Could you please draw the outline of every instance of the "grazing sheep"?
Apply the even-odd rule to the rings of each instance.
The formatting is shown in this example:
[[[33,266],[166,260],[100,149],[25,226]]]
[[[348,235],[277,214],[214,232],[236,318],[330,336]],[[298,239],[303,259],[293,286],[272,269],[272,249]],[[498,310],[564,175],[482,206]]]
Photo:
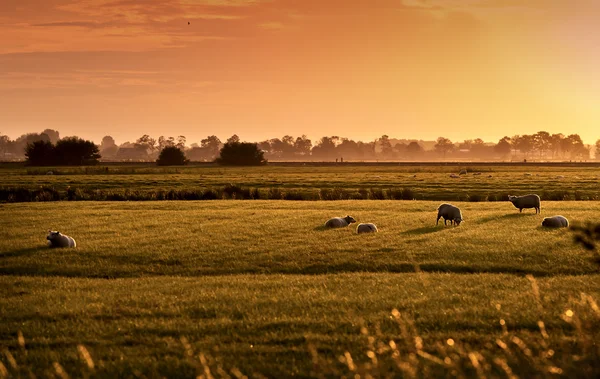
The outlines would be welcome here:
[[[548,217],[544,218],[542,222],[542,226],[545,227],[558,228],[562,227],[566,227],[570,226],[568,221],[565,217],[560,215],[555,215],[557,216]]]
[[[358,225],[357,230],[357,234],[368,233],[373,233],[378,232],[377,226],[372,223],[362,223]]]
[[[47,237],[48,242],[48,246],[52,248],[59,248],[63,247],[76,248],[76,241],[71,237],[64,235],[57,231],[50,231],[49,229],[49,233]]]
[[[467,170],[461,170],[459,173],[459,175],[466,175],[467,174]]]
[[[489,176],[488,174],[488,178],[492,178],[494,177],[490,174]]]
[[[458,227],[463,220],[461,212],[459,208],[450,204],[445,203],[438,206],[438,212],[436,222],[436,226],[437,226],[440,218],[444,217],[444,225],[446,225],[447,220],[451,220],[451,225],[455,223]]]
[[[325,227],[330,228],[337,228],[346,227],[350,225],[351,223],[355,223],[356,221],[353,217],[349,216],[347,216],[342,218],[338,217],[330,219],[325,223]]]
[[[541,213],[541,209],[540,204],[541,204],[539,195],[533,194],[528,194],[530,195],[518,196],[513,196],[509,195],[508,200],[512,202],[514,206],[520,210],[521,213],[523,209],[531,208],[535,208],[536,214]]]

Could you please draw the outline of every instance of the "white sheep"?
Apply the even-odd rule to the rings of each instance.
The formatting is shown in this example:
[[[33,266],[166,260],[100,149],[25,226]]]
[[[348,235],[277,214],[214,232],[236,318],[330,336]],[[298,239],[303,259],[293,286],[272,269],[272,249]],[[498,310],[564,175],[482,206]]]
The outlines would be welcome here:
[[[560,215],[555,215],[557,216],[548,217],[544,218],[542,222],[542,226],[545,227],[558,228],[562,227],[566,227],[570,226],[568,221],[565,217]]]
[[[76,248],[76,241],[71,237],[64,235],[57,231],[50,231],[49,229],[47,238],[46,238],[48,242],[48,246],[52,248],[63,248],[61,247]]]
[[[358,225],[357,230],[357,234],[368,233],[373,233],[378,232],[378,230],[375,224],[371,223],[362,223]]]
[[[356,223],[356,220],[352,217],[348,215],[348,216],[341,218],[343,217],[337,217],[329,219],[325,224],[326,229],[327,228],[340,228],[349,226],[352,223]]]

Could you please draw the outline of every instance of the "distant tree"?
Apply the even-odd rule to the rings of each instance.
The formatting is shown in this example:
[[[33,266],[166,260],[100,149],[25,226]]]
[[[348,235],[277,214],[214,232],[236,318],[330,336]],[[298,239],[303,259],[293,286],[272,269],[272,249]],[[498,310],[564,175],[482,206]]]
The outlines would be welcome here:
[[[494,147],[494,151],[504,157],[510,155],[510,154],[512,150],[511,141],[510,137],[506,136],[501,139],[498,142]]]
[[[103,138],[99,149],[102,156],[105,157],[112,157],[116,155],[118,150],[118,146],[117,146],[113,137],[109,136],[108,136],[103,137]]]
[[[56,159],[55,148],[53,144],[49,141],[35,141],[35,142],[28,144],[25,150],[26,164],[33,166],[50,166],[56,164]]]
[[[157,141],[153,138],[146,134],[136,140],[135,144],[139,146],[141,146],[145,148],[148,154],[152,154],[157,148]]]
[[[260,149],[256,143],[240,142],[227,142],[220,151],[220,156],[216,160],[217,163],[221,165],[250,166],[264,165],[268,162],[264,157],[264,152]]]
[[[317,144],[312,148],[312,155],[324,159],[332,159],[335,155],[335,151],[339,137],[337,136],[332,136],[330,137],[326,136],[321,138]]]
[[[362,153],[359,148],[358,144],[353,140],[346,138],[342,138],[340,144],[336,148],[336,155],[340,156],[340,158],[345,158],[346,160],[354,158],[362,158]]]
[[[571,158],[584,159],[589,159],[589,150],[585,146],[581,138],[578,134],[573,134],[566,137],[566,139],[569,143],[569,146]]]
[[[551,136],[548,132],[540,131],[533,136],[534,148],[538,151],[540,158],[545,155],[547,151],[551,150]]]
[[[443,137],[439,137],[436,142],[436,143],[434,147],[435,151],[442,154],[444,159],[446,158],[446,154],[453,151],[454,149],[454,145],[451,141],[450,139]]]
[[[12,142],[8,136],[0,134],[0,159],[5,158],[6,155],[9,151],[11,147],[11,142]]]
[[[600,160],[600,139],[596,141],[595,146],[595,156],[596,160]]]
[[[164,166],[185,165],[188,161],[183,151],[179,148],[175,146],[168,146],[162,149],[156,162],[160,166]]]
[[[59,133],[58,131],[51,129],[45,129],[42,133],[42,134],[46,134],[49,138],[49,139],[52,144],[56,144],[60,138]]]
[[[520,136],[517,136],[512,139],[515,148],[525,155],[526,158],[530,152],[533,151],[534,147],[534,139],[532,135],[524,135]]]
[[[393,148],[397,156],[402,157],[403,157],[406,155],[407,151],[407,147],[408,145],[402,142],[398,142],[400,143],[396,143]]]
[[[213,159],[219,154],[219,150],[221,146],[221,142],[219,138],[213,135],[211,135],[201,141],[201,147],[206,148],[210,157],[212,157],[209,159]]]
[[[294,146],[297,154],[304,156],[306,156],[310,155],[310,153],[312,146],[312,140],[308,139],[306,135],[302,135],[301,137],[297,137],[294,143]]]
[[[561,151],[561,143],[564,138],[564,135],[560,133],[556,134],[552,134],[550,137],[550,149],[552,153],[552,158],[555,158]]]
[[[182,135],[179,135],[176,140],[177,141],[175,145],[177,147],[182,150],[185,150],[186,141],[187,141],[186,137]]]
[[[237,134],[233,134],[232,136],[227,139],[226,143],[235,143],[240,142],[240,139],[238,135]]]
[[[411,156],[409,157],[414,157],[422,154],[424,151],[423,147],[417,142],[416,141],[412,141],[407,145],[406,149],[407,155]]]
[[[86,140],[76,137],[68,137],[62,139],[57,142],[54,149],[56,162],[57,165],[95,165],[101,157],[98,147],[92,141]]]
[[[377,141],[379,144],[381,148],[381,153],[383,157],[389,159],[389,158],[393,158],[393,155],[394,151],[388,135],[382,135]]]

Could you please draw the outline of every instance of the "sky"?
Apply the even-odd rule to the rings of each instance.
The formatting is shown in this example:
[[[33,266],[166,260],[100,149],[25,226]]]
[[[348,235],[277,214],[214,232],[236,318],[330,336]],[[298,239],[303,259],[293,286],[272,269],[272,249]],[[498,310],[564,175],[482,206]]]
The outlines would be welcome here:
[[[58,129],[63,137],[75,135],[99,142],[104,135],[111,135],[120,143],[134,140],[143,134],[173,136],[184,135],[191,144],[214,133],[223,140],[235,133],[243,140],[256,141],[282,136],[306,134],[315,140],[327,134],[368,141],[385,134],[395,138],[435,139],[441,135],[455,141],[478,138],[493,142],[506,135],[529,134],[542,130],[552,133],[578,133],[589,144],[600,138],[600,1],[587,0],[1,0],[0,5],[0,132],[14,138],[26,132],[39,132],[47,128]]]

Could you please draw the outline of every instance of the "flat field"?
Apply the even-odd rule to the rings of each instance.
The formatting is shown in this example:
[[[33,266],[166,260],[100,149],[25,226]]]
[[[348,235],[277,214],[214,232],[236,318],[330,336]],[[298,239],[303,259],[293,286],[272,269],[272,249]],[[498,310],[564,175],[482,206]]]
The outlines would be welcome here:
[[[0,369],[18,376],[31,372],[42,377],[65,374],[76,377],[175,377],[215,376],[288,377],[393,376],[442,376],[543,377],[559,374],[569,377],[597,377],[600,371],[600,309],[600,276],[590,254],[574,244],[569,229],[541,230],[542,217],[561,213],[573,222],[597,221],[600,202],[543,202],[541,216],[527,210],[521,214],[508,202],[459,203],[466,221],[458,227],[435,226],[437,201],[218,201],[114,202],[68,202],[0,204],[0,347],[4,347]],[[372,235],[355,235],[355,227],[327,231],[321,227],[328,217],[353,215],[360,222],[375,222],[381,231]],[[59,230],[76,238],[77,249],[48,249],[45,245],[46,229]]]
[[[262,198],[269,198],[268,191],[274,187],[299,199],[318,199],[329,196],[324,191],[340,190],[347,191],[344,198],[361,199],[382,199],[377,194],[363,192],[368,191],[410,189],[409,199],[458,201],[463,200],[502,200],[509,194],[537,193],[545,200],[600,200],[600,168],[593,166],[574,166],[551,164],[545,166],[509,165],[428,165],[424,166],[406,165],[374,165],[304,166],[299,164],[286,166],[274,165],[246,168],[210,166],[171,167],[163,168],[148,164],[131,166],[121,165],[112,165],[82,168],[29,168],[12,165],[0,166],[0,188],[20,188],[35,189],[44,186],[63,191],[69,188],[81,191],[103,191],[111,193],[122,193],[128,191],[143,193],[173,190],[178,191],[193,191],[211,189],[219,189],[230,184],[260,190]],[[451,173],[458,174],[461,169],[467,170],[468,174],[453,178],[449,177]],[[45,175],[50,170],[54,175]],[[393,195],[382,198],[393,199]]]

